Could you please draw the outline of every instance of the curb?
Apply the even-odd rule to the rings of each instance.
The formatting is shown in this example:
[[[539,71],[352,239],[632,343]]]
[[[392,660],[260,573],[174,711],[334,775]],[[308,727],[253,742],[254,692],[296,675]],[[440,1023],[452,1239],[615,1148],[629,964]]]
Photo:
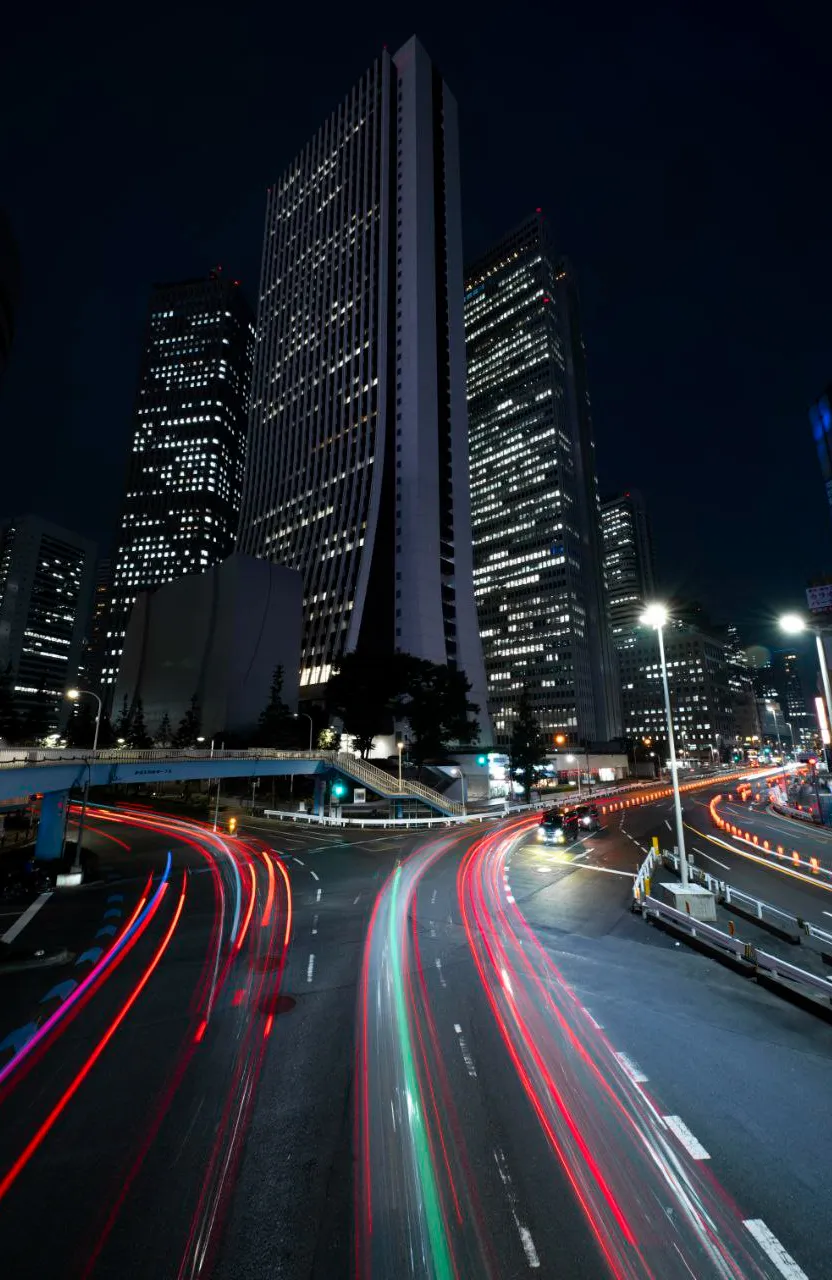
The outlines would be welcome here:
[[[64,947],[58,951],[42,956],[21,956],[19,960],[0,961],[0,977],[6,974],[15,973],[27,970],[52,967],[69,963],[74,960],[77,953],[72,952]]]

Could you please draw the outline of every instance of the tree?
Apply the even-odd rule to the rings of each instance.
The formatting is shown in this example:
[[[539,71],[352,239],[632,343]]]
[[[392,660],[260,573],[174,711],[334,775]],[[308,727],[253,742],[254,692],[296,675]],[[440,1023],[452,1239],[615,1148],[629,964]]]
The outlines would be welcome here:
[[[320,730],[317,739],[317,749],[330,751],[338,749],[339,735],[334,728],[328,726]]]
[[[10,662],[0,676],[0,740],[11,744],[15,743],[20,735],[20,722],[14,698],[13,679],[11,664]]]
[[[338,671],[328,682],[326,694],[328,712],[342,720],[344,732],[352,736],[357,750],[366,758],[369,754],[376,736],[392,728],[392,699],[398,691],[395,663],[375,655],[361,652],[350,652],[341,658]]]
[[[177,728],[173,741],[173,746],[179,749],[197,746],[197,740],[201,733],[201,712],[198,698],[195,693],[191,699],[188,707]]]
[[[518,705],[518,713],[514,722],[511,747],[512,767],[522,771],[526,803],[529,802],[534,771],[546,758],[546,742],[534,712],[528,689],[524,685]]]
[[[138,695],[135,700],[127,734],[127,742],[130,747],[137,749],[149,749],[153,744],[145,723],[142,698]]]
[[[396,714],[408,720],[411,734],[411,756],[418,765],[431,758],[444,758],[451,742],[469,742],[475,739],[479,728],[476,717],[479,707],[467,698],[472,686],[463,671],[455,667],[434,663],[405,654],[395,655],[397,694],[395,700]]]
[[[154,739],[154,743],[157,747],[166,748],[172,746],[173,736],[169,713],[165,711],[157,729]]]
[[[66,730],[66,739],[68,747],[84,748],[88,749],[92,747],[95,733],[95,707],[92,699],[80,698],[75,704],[69,719]]]
[[[132,716],[129,701],[126,693],[123,698],[121,709],[115,725],[114,730],[117,739],[124,739],[127,743],[130,733]]]
[[[296,737],[296,726],[287,705],[282,698],[284,670],[282,665],[277,665],[274,670],[271,683],[269,700],[261,712],[253,738],[253,746],[277,748],[293,744]]]

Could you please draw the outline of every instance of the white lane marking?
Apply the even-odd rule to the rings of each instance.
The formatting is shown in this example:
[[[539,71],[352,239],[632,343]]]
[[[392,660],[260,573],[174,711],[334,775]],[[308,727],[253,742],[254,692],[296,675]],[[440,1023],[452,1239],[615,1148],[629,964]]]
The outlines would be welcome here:
[[[681,1118],[677,1116],[664,1115],[663,1119],[668,1128],[672,1131],[691,1156],[697,1160],[710,1160],[710,1155],[685,1124]]]
[[[602,1024],[599,1023],[589,1011],[585,1009],[584,1011],[587,1017],[595,1028],[600,1031],[603,1030]]]
[[[769,1258],[774,1264],[784,1280],[808,1280],[806,1274],[784,1248],[766,1225],[762,1219],[744,1220],[744,1225],[749,1231]]]
[[[454,1024],[454,1030],[458,1037],[460,1048],[467,1071],[470,1077],[476,1078],[477,1074],[476,1068],[472,1057],[466,1043],[460,1024]]]
[[[316,897],[316,902],[319,902],[321,899],[322,891],[320,888],[317,890]]]
[[[435,905],[437,897],[437,892],[438,892],[435,888],[434,890],[431,899],[431,905]]]
[[[724,869],[730,871],[731,867],[727,864],[718,860],[699,848],[694,847],[694,852],[707,859]]]
[[[823,909],[822,913],[832,918],[832,912],[829,912]]]
[[[665,824],[669,830],[673,831],[670,823],[669,820],[665,819]]]
[[[319,881],[320,879],[319,875],[313,870],[310,869],[310,874],[313,878],[314,880]]]
[[[313,917],[312,928],[312,935],[316,935],[318,931],[317,926],[319,917],[316,913]]]
[[[515,902],[515,898],[510,894],[508,895],[507,896],[507,901],[512,904],[516,903]]]
[[[447,988],[447,984],[442,971],[442,966],[440,958],[436,957],[435,963],[438,973],[439,971],[440,982],[443,988]]]
[[[15,923],[3,934],[0,940],[5,943],[11,943],[34,917],[51,895],[51,890],[39,895],[19,917]]]
[[[305,863],[294,855],[292,855],[292,858],[298,865],[305,866]]]
[[[315,955],[310,953],[307,969],[307,982],[311,983],[313,978],[315,959]]]
[[[647,1083],[648,1078],[633,1060],[626,1054],[622,1052],[616,1052],[615,1056],[621,1066],[625,1072],[635,1084]]]
[[[573,860],[575,862],[579,861],[586,858],[587,854],[584,852],[574,855]]]
[[[541,1264],[530,1231],[520,1220],[517,1210],[517,1196],[514,1190],[504,1154],[501,1148],[496,1148],[493,1152],[499,1174],[505,1190],[509,1206],[530,1269],[539,1269]]]

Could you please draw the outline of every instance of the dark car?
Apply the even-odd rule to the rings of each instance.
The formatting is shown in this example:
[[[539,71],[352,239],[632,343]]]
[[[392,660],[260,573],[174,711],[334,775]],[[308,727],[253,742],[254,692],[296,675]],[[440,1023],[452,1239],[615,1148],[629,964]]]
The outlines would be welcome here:
[[[577,816],[579,828],[581,832],[594,831],[600,830],[602,825],[597,805],[591,803],[577,806],[575,812]]]
[[[543,816],[538,829],[538,840],[548,844],[556,844],[561,845],[570,843],[576,839],[579,834],[579,824],[577,815],[574,810],[553,810]]]

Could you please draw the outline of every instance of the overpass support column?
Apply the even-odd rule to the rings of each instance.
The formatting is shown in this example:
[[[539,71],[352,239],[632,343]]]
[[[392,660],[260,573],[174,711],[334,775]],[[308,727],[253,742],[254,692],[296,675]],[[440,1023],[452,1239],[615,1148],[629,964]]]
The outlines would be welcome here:
[[[327,784],[326,779],[316,777],[314,781],[314,792],[313,811],[316,816],[322,817],[325,813]]]
[[[66,823],[69,810],[69,791],[44,792],[41,804],[41,810],[36,839],[35,856],[37,860],[51,861],[59,859],[62,853]]]

